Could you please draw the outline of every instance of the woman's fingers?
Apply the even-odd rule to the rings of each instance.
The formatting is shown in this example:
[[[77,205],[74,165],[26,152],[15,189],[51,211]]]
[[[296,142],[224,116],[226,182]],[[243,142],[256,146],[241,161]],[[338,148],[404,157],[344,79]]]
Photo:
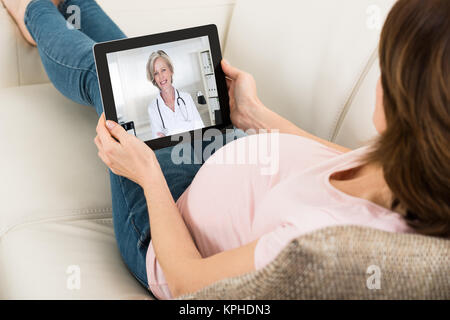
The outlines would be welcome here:
[[[106,160],[107,162],[105,155],[104,156],[103,152],[99,151],[98,154],[98,155],[102,161],[106,164]]]
[[[98,155],[105,164],[106,164],[106,158],[103,152],[104,151],[103,146],[100,139],[98,135],[97,135],[94,140],[94,142],[98,149]]]
[[[122,126],[118,125],[116,122],[109,120],[106,123],[107,126],[111,135],[121,142],[122,142],[129,137],[129,135]]]
[[[229,90],[232,84],[232,80],[228,78],[226,78],[226,82],[228,90]]]
[[[233,80],[234,79],[236,79],[241,71],[238,69],[230,65],[227,61],[223,59],[221,63],[223,71],[224,71],[225,75]]]
[[[105,164],[114,174],[118,174],[118,173],[113,167],[112,169],[112,164],[111,160],[102,152],[100,151],[99,150],[98,155],[100,158]]]
[[[96,145],[98,149],[98,155],[103,162],[109,167],[110,165],[109,159],[105,156],[104,151],[104,149],[100,139],[98,135],[97,135],[94,140],[94,142]]]
[[[100,139],[98,135],[97,135],[94,140],[94,142],[99,150],[103,149],[102,148],[101,140]]]
[[[97,133],[99,129],[102,125],[103,127],[105,123],[105,116],[103,112],[99,118],[99,120],[96,127],[96,128]]]
[[[108,148],[112,148],[118,145],[119,145],[112,137],[109,131],[106,127],[106,122],[105,118],[104,113],[100,117],[96,130],[102,145],[105,149]]]

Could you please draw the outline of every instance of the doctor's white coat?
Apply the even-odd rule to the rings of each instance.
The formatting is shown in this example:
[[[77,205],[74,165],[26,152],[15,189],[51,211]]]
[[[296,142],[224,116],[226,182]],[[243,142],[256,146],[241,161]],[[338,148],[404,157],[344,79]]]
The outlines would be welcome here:
[[[202,120],[195,104],[190,94],[185,92],[179,91],[179,96],[185,101],[186,107],[181,99],[178,99],[179,105],[177,103],[178,94],[175,92],[175,97],[174,112],[167,106],[159,93],[156,99],[151,102],[148,107],[148,111],[152,132],[152,138],[159,138],[158,133],[162,133],[168,136],[201,128],[203,128],[204,124]],[[158,111],[157,101],[158,99],[161,117]],[[165,125],[166,131],[164,128]]]

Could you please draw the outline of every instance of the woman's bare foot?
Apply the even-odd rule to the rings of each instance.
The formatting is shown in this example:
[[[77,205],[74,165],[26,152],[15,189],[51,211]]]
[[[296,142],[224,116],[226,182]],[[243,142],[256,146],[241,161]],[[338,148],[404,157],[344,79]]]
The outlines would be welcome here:
[[[19,28],[23,36],[31,45],[36,46],[36,43],[30,34],[25,24],[24,19],[25,11],[27,6],[31,0],[1,0],[9,13],[15,21]]]
[[[31,0],[1,0],[9,13],[13,18],[18,26],[23,36],[27,42],[36,47],[36,43],[29,32],[25,24],[24,19],[25,12],[27,7]],[[57,6],[62,0],[51,0],[51,2]]]

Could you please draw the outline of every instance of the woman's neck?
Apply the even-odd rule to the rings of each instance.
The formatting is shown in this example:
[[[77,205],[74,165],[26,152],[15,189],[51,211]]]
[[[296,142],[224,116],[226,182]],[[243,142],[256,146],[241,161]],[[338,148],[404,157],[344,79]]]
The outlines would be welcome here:
[[[174,103],[175,97],[175,90],[173,87],[173,86],[168,87],[168,88],[161,90],[161,96],[167,106],[172,107]]]
[[[334,187],[343,192],[352,196],[364,199],[390,210],[393,199],[393,195],[384,178],[382,167],[372,164],[368,164],[356,168],[335,174],[330,177],[330,182]],[[400,214],[404,214],[404,208],[399,207],[394,210]]]

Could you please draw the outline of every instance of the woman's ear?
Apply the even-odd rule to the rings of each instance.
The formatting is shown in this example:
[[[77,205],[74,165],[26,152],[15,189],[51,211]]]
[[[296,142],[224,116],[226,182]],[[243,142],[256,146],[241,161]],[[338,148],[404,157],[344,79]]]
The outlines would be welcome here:
[[[383,91],[381,81],[381,77],[380,77],[377,83],[376,88],[376,94],[375,109],[374,111],[372,120],[375,127],[378,133],[381,134],[386,128],[386,122],[384,109],[383,98]]]

